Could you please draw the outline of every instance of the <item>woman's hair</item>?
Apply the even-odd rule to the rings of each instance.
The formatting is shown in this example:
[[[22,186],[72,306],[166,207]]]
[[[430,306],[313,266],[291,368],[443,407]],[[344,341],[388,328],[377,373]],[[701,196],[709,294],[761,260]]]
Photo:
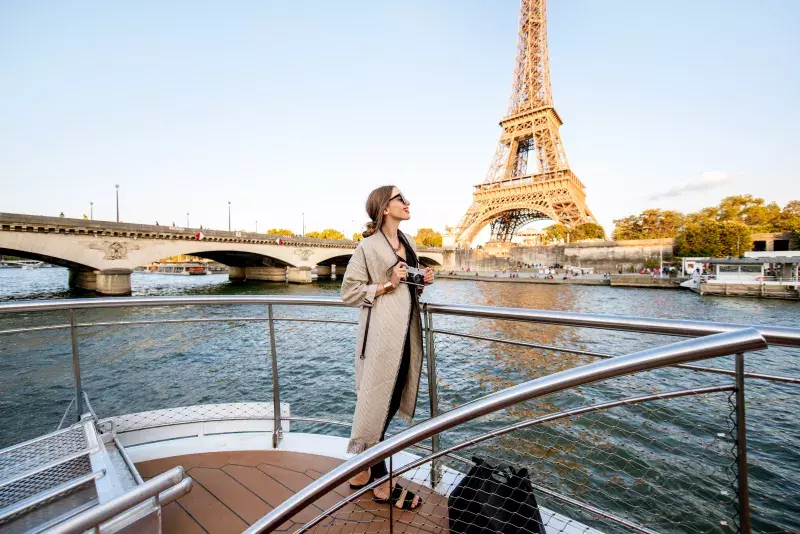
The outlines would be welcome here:
[[[367,214],[371,220],[365,225],[365,229],[362,234],[364,238],[371,236],[382,227],[383,221],[383,212],[388,205],[392,197],[392,193],[395,187],[392,185],[386,185],[374,189],[368,196],[365,207]]]

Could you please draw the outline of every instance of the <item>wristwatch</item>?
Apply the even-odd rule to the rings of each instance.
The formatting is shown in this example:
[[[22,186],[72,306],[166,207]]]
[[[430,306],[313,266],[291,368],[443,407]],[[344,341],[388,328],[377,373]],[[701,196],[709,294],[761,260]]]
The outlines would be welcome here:
[[[391,281],[388,281],[383,284],[384,293],[389,293],[393,292],[396,288],[392,283]]]

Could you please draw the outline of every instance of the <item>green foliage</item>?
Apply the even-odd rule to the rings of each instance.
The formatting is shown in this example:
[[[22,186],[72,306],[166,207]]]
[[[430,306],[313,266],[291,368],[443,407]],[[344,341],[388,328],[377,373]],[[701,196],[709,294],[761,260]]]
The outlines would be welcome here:
[[[544,228],[544,243],[562,242],[571,242],[590,239],[605,239],[605,232],[601,225],[593,223],[584,223],[571,229],[564,225],[560,224],[555,224]]]
[[[577,225],[570,233],[570,241],[575,241],[591,239],[598,239],[605,240],[606,236],[603,227],[594,223],[583,223],[585,224]]]
[[[660,260],[652,258],[647,258],[644,263],[644,267],[650,269],[659,268],[660,266]]]
[[[274,228],[266,231],[266,234],[270,235],[289,236],[293,236],[294,234],[295,233],[290,230],[281,228]]]
[[[752,233],[750,227],[741,222],[733,220],[720,221],[710,218],[696,217],[688,220],[676,238],[675,255],[681,257],[724,257],[728,256],[737,257],[752,249]]]
[[[569,233],[569,229],[565,226],[561,224],[555,224],[544,228],[544,243],[561,242],[563,239],[563,242],[567,242]]]
[[[346,239],[345,235],[343,233],[331,228],[329,228],[318,232],[317,231],[307,232],[304,236],[312,238],[331,239],[337,239],[341,240]]]
[[[442,247],[442,235],[430,228],[420,228],[414,238],[417,245],[421,246],[438,247]]]
[[[649,209],[636,215],[614,220],[615,228],[612,234],[612,239],[619,240],[654,239],[675,237],[684,221],[684,214],[673,210]]]
[[[791,231],[796,234],[795,239],[799,238],[800,230],[800,201],[794,200],[787,203],[782,210],[778,226],[780,231]]]
[[[717,209],[716,221],[736,221],[744,223],[755,232],[773,232],[780,231],[782,214],[779,206],[774,202],[767,204],[763,198],[754,198],[751,194],[730,196],[722,199]]]

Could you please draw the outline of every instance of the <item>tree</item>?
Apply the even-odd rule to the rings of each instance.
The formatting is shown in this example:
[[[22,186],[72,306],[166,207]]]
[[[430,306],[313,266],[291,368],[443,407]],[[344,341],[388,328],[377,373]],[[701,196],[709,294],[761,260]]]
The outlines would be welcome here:
[[[787,231],[800,232],[800,201],[796,200],[792,200],[787,203],[781,212],[781,215],[777,225],[779,231]]]
[[[688,220],[676,237],[675,255],[681,257],[723,257],[728,256],[739,257],[745,252],[752,249],[752,236],[750,228],[744,223],[732,220],[722,221],[704,217],[695,217]]]
[[[273,228],[275,229],[270,229],[266,231],[266,234],[271,235],[286,236],[290,236],[290,237],[295,235],[293,231],[287,229],[279,228]]]
[[[544,243],[548,244],[550,243],[567,242],[569,233],[569,229],[565,226],[561,224],[555,224],[544,228]]]
[[[575,241],[591,239],[597,239],[604,240],[606,237],[603,227],[594,223],[583,223],[585,224],[578,225],[570,231],[570,241]]]
[[[343,240],[346,239],[345,235],[337,230],[331,228],[320,231],[306,232],[306,237],[314,238]]]
[[[629,240],[642,239],[642,230],[639,223],[638,216],[632,215],[630,216],[613,220],[615,227],[612,233],[612,239],[617,240]]]
[[[626,217],[622,219],[614,220],[615,228],[611,238],[618,240],[670,238],[676,236],[686,217],[682,213],[672,210],[648,209],[639,214]]]
[[[729,196],[721,200],[717,210],[716,219],[721,222],[726,221],[736,221],[744,223],[756,232],[773,232],[779,230],[782,213],[780,207],[774,202],[768,203],[762,198],[756,198],[749,194]]]
[[[353,241],[358,242],[362,240],[363,238],[363,233],[361,232],[355,232],[354,234],[353,232],[352,239]]]
[[[442,235],[430,228],[420,228],[414,238],[417,245],[421,246],[438,247],[442,247]]]

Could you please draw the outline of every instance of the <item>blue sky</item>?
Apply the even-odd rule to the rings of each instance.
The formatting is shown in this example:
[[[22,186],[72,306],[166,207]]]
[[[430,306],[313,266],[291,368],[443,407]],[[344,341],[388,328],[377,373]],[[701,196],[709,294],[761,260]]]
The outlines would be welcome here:
[[[187,211],[193,226],[227,228],[227,201],[232,201],[233,228],[249,230],[280,226],[300,231],[304,211],[307,231],[334,226],[350,235],[366,220],[362,204],[373,186],[394,182],[414,201],[406,231],[457,223],[471,201],[471,185],[483,181],[499,135],[498,122],[506,112],[514,63],[519,3],[514,0],[236,2],[72,2],[4,0],[0,10],[0,211],[81,217],[94,201],[96,219],[114,220],[114,183],[119,183],[123,221],[185,225]],[[556,108],[563,119],[562,138],[572,168],[586,185],[589,205],[609,232],[615,219],[651,206],[693,211],[730,194],[749,193],[783,203],[800,197],[799,177],[800,3],[793,0],[636,2],[579,0],[551,0],[548,6],[551,77]]]

